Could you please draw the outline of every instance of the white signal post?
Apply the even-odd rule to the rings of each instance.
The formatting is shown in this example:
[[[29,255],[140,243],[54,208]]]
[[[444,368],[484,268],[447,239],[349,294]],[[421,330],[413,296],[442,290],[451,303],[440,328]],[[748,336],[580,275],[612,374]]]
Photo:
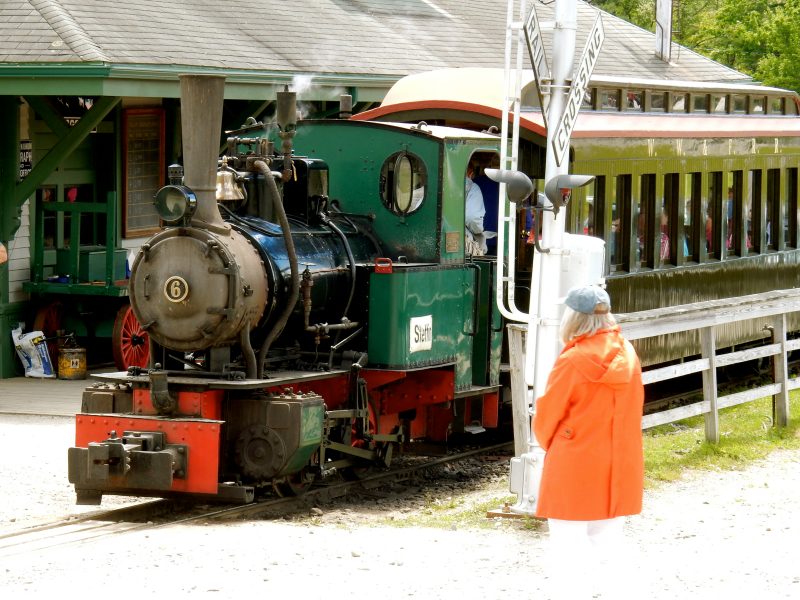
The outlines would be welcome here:
[[[586,184],[594,178],[568,174],[570,137],[604,37],[601,18],[599,14],[573,78],[577,21],[577,0],[555,0],[552,46],[553,50],[552,82],[545,82],[547,66],[538,20],[535,14],[528,17],[524,26],[538,87],[545,90],[542,106],[547,128],[547,145],[545,179],[546,210],[538,213],[542,220],[541,252],[535,252],[534,258],[525,355],[525,373],[526,387],[533,387],[533,401],[544,393],[548,377],[560,350],[559,336],[562,259],[570,250],[564,248],[565,210],[560,210],[568,197],[562,199],[562,190]],[[519,458],[512,459],[510,489],[518,494],[518,502],[511,508],[513,512],[531,514],[535,512],[544,458],[544,453],[531,431],[528,443],[528,451]]]
[[[550,183],[568,174],[570,138],[604,37],[601,17],[599,13],[582,55],[572,83],[567,85],[573,69],[577,21],[577,9],[575,0],[556,0],[553,47],[560,50],[554,53],[552,90],[550,99],[548,120],[553,126],[547,128],[547,144],[545,182]],[[542,247],[550,250],[546,253],[536,253],[533,272],[538,274],[537,294],[531,294],[526,355],[535,360],[526,362],[526,382],[534,387],[534,399],[544,392],[548,375],[558,355],[559,345],[560,306],[558,302],[561,289],[561,264],[564,250],[565,212],[556,208],[556,213],[546,210],[542,212]],[[549,209],[553,207],[553,194],[546,194]]]

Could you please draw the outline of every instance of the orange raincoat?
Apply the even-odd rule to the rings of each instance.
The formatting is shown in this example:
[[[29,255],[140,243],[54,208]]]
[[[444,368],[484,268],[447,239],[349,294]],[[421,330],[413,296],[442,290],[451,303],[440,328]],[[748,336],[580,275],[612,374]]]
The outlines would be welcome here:
[[[539,444],[546,452],[536,513],[537,517],[583,521],[605,519],[641,513],[644,474],[641,425],[643,402],[640,362],[631,344],[620,335],[619,327],[599,331],[593,336],[581,336],[570,341],[559,356],[549,377],[545,393],[537,400],[533,431]]]

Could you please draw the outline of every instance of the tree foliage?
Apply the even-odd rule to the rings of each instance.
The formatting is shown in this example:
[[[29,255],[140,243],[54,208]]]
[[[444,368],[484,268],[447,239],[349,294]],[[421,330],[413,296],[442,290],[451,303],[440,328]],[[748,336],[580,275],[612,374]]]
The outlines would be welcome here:
[[[624,19],[629,22],[648,30],[653,31],[655,24],[655,0],[595,0],[591,3],[607,12]]]
[[[758,61],[755,76],[766,84],[795,90],[800,92],[800,0],[785,0],[780,9],[773,12],[762,28],[765,35],[765,51]]]
[[[721,63],[743,72],[766,84],[800,91],[800,0],[673,0],[673,40]],[[651,31],[654,30],[655,0],[594,0],[593,4],[604,10]]]

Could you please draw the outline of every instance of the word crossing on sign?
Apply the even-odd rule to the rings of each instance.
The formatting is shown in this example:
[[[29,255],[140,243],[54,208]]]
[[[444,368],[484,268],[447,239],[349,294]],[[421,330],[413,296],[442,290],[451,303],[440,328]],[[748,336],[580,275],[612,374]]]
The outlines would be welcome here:
[[[567,101],[553,137],[553,149],[555,153],[556,163],[560,166],[568,153],[571,135],[582,103],[584,95],[599,55],[600,49],[604,40],[604,33],[601,15],[599,13],[585,46],[568,95]]]

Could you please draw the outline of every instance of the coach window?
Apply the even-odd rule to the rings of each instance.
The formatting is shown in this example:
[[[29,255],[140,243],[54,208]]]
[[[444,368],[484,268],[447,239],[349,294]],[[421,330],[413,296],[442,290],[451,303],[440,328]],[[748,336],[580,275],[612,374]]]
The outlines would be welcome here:
[[[602,89],[598,89],[598,107],[600,110],[611,111],[618,111],[620,108],[620,103],[619,98],[620,94],[620,90]]]
[[[669,173],[664,175],[664,193],[661,203],[659,215],[659,266],[665,266],[676,263],[676,258],[679,247],[679,239],[677,223],[677,215],[679,192],[679,173]]]
[[[583,95],[582,103],[581,108],[587,110],[594,110],[594,98],[597,90],[594,88],[590,88],[585,91]]]
[[[700,245],[704,238],[700,228],[691,227],[693,223],[703,224],[702,214],[702,173],[695,172],[688,174],[684,181],[685,188],[684,193],[683,218],[682,233],[684,258],[688,261],[700,262]]]
[[[670,103],[670,111],[676,113],[682,113],[687,111],[688,101],[688,95],[684,93],[670,93],[671,102]]]
[[[607,226],[606,217],[606,177],[602,175],[597,175],[594,181],[594,188],[586,233],[595,237],[606,238],[605,234],[611,228]]]
[[[750,96],[750,114],[765,114],[765,98],[761,96]]]
[[[647,98],[649,99],[649,103],[645,109],[646,111],[657,112],[664,112],[666,106],[665,93],[661,91],[655,91],[651,92],[648,92]]]
[[[421,205],[424,199],[427,179],[424,162],[418,156],[405,152],[400,152],[392,155],[385,160],[382,167],[380,179],[380,192],[382,200],[387,209],[399,216],[407,215],[416,211]]]
[[[614,188],[611,192],[611,197],[615,200],[611,210],[610,253],[610,270],[615,271],[621,271],[629,264],[631,251],[631,224],[630,213],[632,189],[632,175],[620,175],[611,180]]]
[[[724,221],[723,219],[724,230],[723,237],[725,241],[725,256],[743,256],[747,254],[747,246],[743,250],[742,240],[745,239],[741,226],[743,211],[743,174],[741,170],[728,172],[726,183],[726,197],[723,208]]]
[[[624,106],[625,110],[629,111],[640,112],[643,110],[643,92],[638,90],[625,90],[625,96],[626,100]]]
[[[786,197],[784,235],[785,244],[787,248],[798,248],[798,209],[798,167],[786,168]]]
[[[784,114],[784,98],[780,97],[770,97],[769,100],[769,114],[776,114],[780,115]]]
[[[706,94],[691,94],[691,108],[692,112],[708,112],[709,108],[709,96]]]
[[[763,172],[759,169],[755,169],[750,172],[750,180],[748,183],[748,189],[747,198],[745,202],[745,234],[747,242],[747,254],[756,254],[761,247],[761,200],[762,180]]]
[[[570,228],[572,232],[585,235],[596,236],[596,196],[588,192],[588,188],[581,188],[573,191],[572,198],[568,205]]]
[[[654,268],[657,254],[654,250],[654,245],[656,238],[655,229],[657,217],[655,213],[656,178],[655,174],[646,174],[641,176],[640,183],[640,195],[637,208],[638,218],[636,222],[639,253],[639,266],[643,268]]]
[[[719,114],[727,113],[727,96],[715,94],[711,96],[711,112]]]
[[[708,196],[703,205],[703,217],[705,220],[705,238],[707,259],[712,259],[719,258],[722,254],[720,251],[721,247],[722,233],[724,230],[724,226],[721,227],[722,220],[723,176],[723,172],[711,172],[709,175],[709,183]]]
[[[780,169],[767,169],[766,217],[765,234],[766,247],[768,251],[776,251],[781,249],[783,245],[783,230],[780,224],[782,221],[780,195],[781,185],[780,183],[781,173]]]

